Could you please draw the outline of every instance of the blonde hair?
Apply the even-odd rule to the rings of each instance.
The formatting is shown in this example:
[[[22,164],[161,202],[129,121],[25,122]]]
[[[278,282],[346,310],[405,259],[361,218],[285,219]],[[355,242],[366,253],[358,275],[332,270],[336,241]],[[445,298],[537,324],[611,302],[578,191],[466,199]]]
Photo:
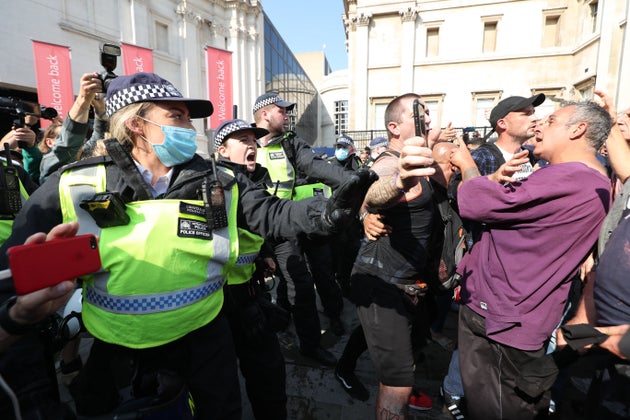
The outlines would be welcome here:
[[[51,123],[46,129],[43,133],[41,141],[38,143],[38,147],[42,154],[45,154],[49,152],[51,148],[46,144],[45,140],[49,138],[56,138],[55,130],[63,125],[60,123]]]
[[[131,149],[135,145],[134,141],[133,132],[127,127],[126,122],[138,116],[142,117],[155,105],[151,102],[142,102],[128,105],[120,109],[110,116],[109,123],[109,130],[111,137],[116,138],[122,145]]]

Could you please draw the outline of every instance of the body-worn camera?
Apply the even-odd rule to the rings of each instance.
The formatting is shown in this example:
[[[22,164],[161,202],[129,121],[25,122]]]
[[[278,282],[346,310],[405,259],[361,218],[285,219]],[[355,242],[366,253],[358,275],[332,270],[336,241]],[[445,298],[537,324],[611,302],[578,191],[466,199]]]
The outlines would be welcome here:
[[[101,229],[102,228],[127,225],[130,221],[129,215],[125,211],[126,206],[118,192],[103,192],[95,194],[92,198],[81,201],[80,207],[87,211]]]
[[[116,78],[118,76],[113,72],[117,65],[117,59],[121,54],[121,50],[118,45],[109,43],[103,43],[100,47],[100,62],[105,70],[100,73],[98,77],[102,84],[102,92],[106,93],[112,79]]]

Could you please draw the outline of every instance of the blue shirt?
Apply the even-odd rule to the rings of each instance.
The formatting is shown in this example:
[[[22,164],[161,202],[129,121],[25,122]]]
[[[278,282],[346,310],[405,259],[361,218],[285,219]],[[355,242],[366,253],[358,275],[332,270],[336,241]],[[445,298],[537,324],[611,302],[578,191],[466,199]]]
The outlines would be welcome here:
[[[597,274],[594,289],[594,301],[597,312],[597,325],[612,326],[630,323],[630,288],[628,284],[630,269],[630,209],[626,206],[623,217],[611,235],[601,256],[597,269]]]

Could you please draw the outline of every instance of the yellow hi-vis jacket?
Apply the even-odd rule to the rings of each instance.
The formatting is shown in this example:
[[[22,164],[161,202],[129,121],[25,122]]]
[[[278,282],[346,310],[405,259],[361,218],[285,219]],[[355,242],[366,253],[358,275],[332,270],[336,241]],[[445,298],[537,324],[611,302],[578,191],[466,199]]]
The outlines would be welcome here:
[[[268,171],[273,184],[268,190],[269,193],[284,199],[291,199],[293,194],[293,188],[295,181],[295,170],[292,164],[288,159],[282,146],[281,142],[259,148],[257,154],[257,163],[266,168]]]
[[[123,226],[99,228],[87,211],[79,207],[81,201],[105,190],[106,172],[104,164],[68,170],[61,177],[59,187],[64,222],[79,220],[81,233],[93,233],[98,236],[102,269],[84,282],[82,316],[87,330],[95,337],[103,341],[132,348],[148,348],[171,342],[211,322],[218,315],[223,303],[222,287],[229,269],[235,264],[238,250],[237,212],[238,202],[238,188],[236,183],[224,190],[228,220],[228,227],[210,230],[207,224],[203,202],[199,200],[165,199],[130,202],[125,205],[131,222]]]

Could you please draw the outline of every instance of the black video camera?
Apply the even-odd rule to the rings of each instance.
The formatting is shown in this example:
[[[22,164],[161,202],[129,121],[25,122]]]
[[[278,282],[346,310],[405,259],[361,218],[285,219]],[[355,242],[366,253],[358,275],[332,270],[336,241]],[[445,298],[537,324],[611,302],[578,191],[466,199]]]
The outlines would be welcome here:
[[[58,116],[57,109],[50,107],[46,107],[37,103],[10,97],[0,97],[0,112],[9,115],[14,118],[12,125],[15,129],[25,127],[25,117],[28,115],[34,116],[51,120]],[[23,148],[28,146],[19,141],[18,145]]]
[[[119,45],[107,43],[103,43],[100,47],[100,62],[106,71],[101,72],[98,77],[102,84],[102,92],[106,93],[112,79],[116,78],[118,76],[113,72],[117,65],[117,59],[122,53]]]
[[[37,103],[32,102],[10,97],[0,97],[0,113],[4,113],[16,118],[13,122],[13,127],[18,128],[25,126],[25,116],[30,115],[51,120],[58,116],[57,110],[51,107],[46,107]]]

